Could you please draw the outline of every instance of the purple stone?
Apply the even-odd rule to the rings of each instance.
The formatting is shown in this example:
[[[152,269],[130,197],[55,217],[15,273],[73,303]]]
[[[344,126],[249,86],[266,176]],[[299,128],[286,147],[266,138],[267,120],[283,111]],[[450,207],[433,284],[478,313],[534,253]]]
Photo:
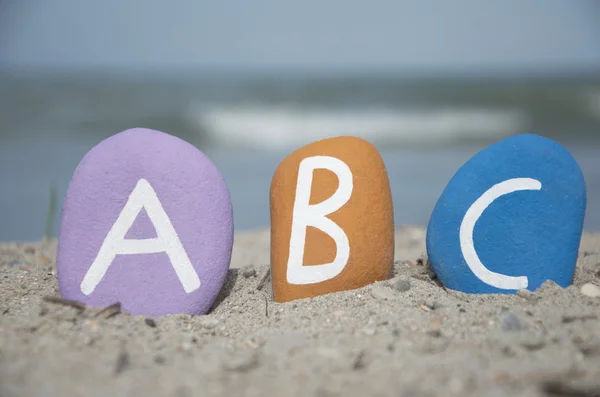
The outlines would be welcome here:
[[[206,314],[223,286],[230,263],[233,241],[233,215],[229,191],[221,175],[213,163],[195,147],[180,139],[158,131],[136,128],[119,133],[101,142],[84,157],[74,173],[63,206],[57,260],[59,286],[62,297],[98,307],[120,302],[124,310],[135,315],[159,316],[173,313]]]

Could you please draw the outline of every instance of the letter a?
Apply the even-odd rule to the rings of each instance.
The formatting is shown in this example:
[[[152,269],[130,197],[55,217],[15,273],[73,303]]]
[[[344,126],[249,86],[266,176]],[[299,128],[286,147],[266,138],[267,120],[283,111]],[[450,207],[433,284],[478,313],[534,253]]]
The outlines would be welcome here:
[[[305,159],[300,162],[293,213],[289,255],[287,266],[287,281],[291,284],[311,284],[321,282],[333,278],[342,272],[348,261],[350,253],[349,241],[345,232],[335,223],[325,216],[338,210],[350,199],[353,188],[353,178],[350,168],[342,161],[336,158],[327,156],[314,156]],[[333,262],[314,266],[303,266],[306,232],[308,225],[318,229],[332,237],[336,245],[336,255]],[[326,169],[335,173],[339,181],[338,189],[332,196],[320,203],[309,205],[314,169]]]
[[[158,197],[149,182],[144,179],[139,179],[127,202],[106,237],[94,261],[84,277],[80,287],[82,292],[87,296],[92,293],[104,276],[117,255],[144,254],[166,252],[171,263],[186,293],[190,293],[200,287],[200,280],[191,263],[177,234]],[[125,239],[126,234],[142,209],[146,210],[148,216],[155,228],[157,234],[157,238],[141,239]]]

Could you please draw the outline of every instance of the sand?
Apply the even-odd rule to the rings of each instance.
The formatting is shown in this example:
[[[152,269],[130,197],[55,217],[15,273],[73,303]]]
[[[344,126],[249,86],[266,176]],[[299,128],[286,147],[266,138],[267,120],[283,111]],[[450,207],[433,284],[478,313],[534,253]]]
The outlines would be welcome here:
[[[420,228],[404,228],[397,231],[396,256],[393,279],[354,290],[281,304],[271,302],[269,281],[261,282],[268,270],[268,230],[237,235],[229,278],[214,309],[206,316],[171,315],[153,319],[121,313],[115,308],[71,307],[44,297],[59,297],[54,262],[56,242],[0,244],[0,396],[233,396],[600,396],[600,298],[581,294],[581,286],[590,282],[600,286],[600,235],[584,234],[574,285],[564,289],[549,281],[536,292],[516,295],[467,295],[441,288],[423,260],[425,231]]]

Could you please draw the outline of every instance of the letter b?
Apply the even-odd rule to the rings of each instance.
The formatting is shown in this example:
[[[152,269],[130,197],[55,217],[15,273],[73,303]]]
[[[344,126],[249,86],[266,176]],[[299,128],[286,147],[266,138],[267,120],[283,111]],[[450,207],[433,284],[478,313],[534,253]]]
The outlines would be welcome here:
[[[350,199],[353,187],[352,178],[352,173],[347,165],[342,161],[336,158],[327,156],[315,156],[304,159],[300,164],[293,213],[288,263],[287,268],[287,281],[291,284],[309,284],[321,282],[337,276],[347,264],[350,254],[349,240],[342,228],[326,216],[338,210]],[[331,263],[309,266],[303,266],[306,232],[308,226],[314,227],[329,235],[335,242],[337,251],[335,258]],[[309,205],[314,169],[326,169],[336,174],[339,182],[338,188],[332,196],[319,204]]]

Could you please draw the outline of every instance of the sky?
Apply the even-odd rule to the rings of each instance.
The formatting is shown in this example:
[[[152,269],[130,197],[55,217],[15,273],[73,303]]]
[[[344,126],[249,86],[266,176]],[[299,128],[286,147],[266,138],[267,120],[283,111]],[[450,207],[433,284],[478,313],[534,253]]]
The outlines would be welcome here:
[[[595,0],[452,0],[362,0],[220,0],[216,1],[190,0],[0,0],[0,68],[77,70],[82,69],[114,71],[133,70],[171,71],[192,69],[258,71],[264,70],[335,71],[391,70],[401,72],[459,72],[498,71],[502,72],[541,71],[600,70],[600,2]]]

